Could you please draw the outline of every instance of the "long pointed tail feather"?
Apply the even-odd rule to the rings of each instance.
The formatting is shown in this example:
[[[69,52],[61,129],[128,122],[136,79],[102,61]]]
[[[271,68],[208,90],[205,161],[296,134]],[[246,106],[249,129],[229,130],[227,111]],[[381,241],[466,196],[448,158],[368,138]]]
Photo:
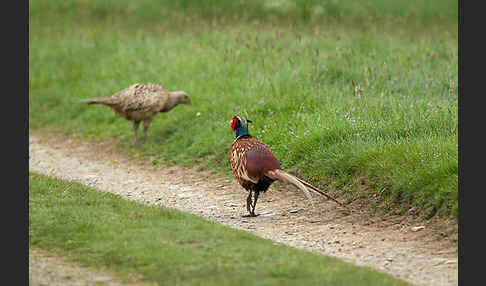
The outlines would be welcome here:
[[[342,206],[343,206],[343,204],[327,194],[318,189],[307,182],[301,179],[296,177],[299,182],[300,182],[312,190],[332,200]]]
[[[267,172],[266,175],[270,178],[284,182],[291,184],[300,189],[306,196],[310,203],[311,203],[312,207],[315,207],[311,196],[308,190],[303,183],[300,182],[299,179],[292,175],[280,169],[275,169],[277,170],[272,170]]]

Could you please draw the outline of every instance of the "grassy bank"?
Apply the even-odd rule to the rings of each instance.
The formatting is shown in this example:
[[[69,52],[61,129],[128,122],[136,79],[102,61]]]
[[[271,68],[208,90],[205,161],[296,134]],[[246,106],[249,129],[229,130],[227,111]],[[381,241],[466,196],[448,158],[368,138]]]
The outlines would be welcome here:
[[[107,267],[124,278],[138,273],[148,280],[162,285],[408,285],[383,273],[364,267],[356,267],[340,260],[295,249],[264,239],[243,231],[236,230],[210,222],[197,216],[159,207],[144,205],[123,199],[115,195],[94,190],[80,184],[58,180],[30,172],[29,179],[29,247],[40,247],[60,253],[69,252],[71,258],[85,265]]]
[[[157,115],[150,128],[150,137],[143,147],[133,152],[151,159],[164,158],[178,164],[198,164],[204,168],[216,168],[229,174],[229,148],[234,138],[228,123],[234,114],[254,120],[249,132],[270,145],[284,168],[312,181],[344,192],[361,190],[363,195],[380,194],[383,207],[417,206],[426,212],[457,216],[457,125],[458,71],[456,10],[446,1],[435,1],[436,8],[426,1],[416,1],[415,7],[399,0],[396,7],[385,1],[365,2],[341,1],[328,17],[306,21],[302,9],[280,9],[278,13],[263,5],[280,1],[251,2],[243,9],[234,1],[211,1],[212,6],[200,6],[191,1],[147,1],[120,1],[100,3],[96,1],[30,1],[29,67],[29,124],[32,129],[46,127],[78,135],[103,139],[114,138],[127,147],[133,140],[132,125],[105,107],[80,104],[79,99],[110,95],[136,82],[159,82],[170,90],[185,90],[191,98],[193,105],[177,107],[169,113]],[[299,8],[312,2],[295,1]],[[370,15],[372,21],[359,20],[364,15]],[[379,6],[384,13],[373,13]],[[335,2],[327,1],[328,7]]]

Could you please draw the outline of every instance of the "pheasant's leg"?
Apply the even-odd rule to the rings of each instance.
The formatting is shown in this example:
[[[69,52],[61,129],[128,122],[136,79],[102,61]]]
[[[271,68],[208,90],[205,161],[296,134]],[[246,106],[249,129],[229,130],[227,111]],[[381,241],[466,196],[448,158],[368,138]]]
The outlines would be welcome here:
[[[249,214],[251,214],[251,210],[252,196],[252,192],[250,189],[249,192],[247,199],[247,210]]]
[[[143,132],[144,130],[144,138],[146,139],[148,135],[147,131],[152,120],[152,118],[144,120],[143,127],[144,127]]]
[[[253,201],[252,212],[251,210],[252,216],[256,216],[258,215],[255,215],[255,211],[256,205],[259,195],[260,192],[259,191],[255,191],[254,202]]]
[[[252,191],[250,190],[248,190],[249,193],[247,199],[247,207],[246,205],[248,213],[249,214],[243,215],[241,216],[243,217],[247,217],[252,216],[251,208],[252,198]]]
[[[137,144],[139,140],[138,139],[138,130],[140,123],[140,121],[134,121],[133,128],[135,136],[135,144]]]

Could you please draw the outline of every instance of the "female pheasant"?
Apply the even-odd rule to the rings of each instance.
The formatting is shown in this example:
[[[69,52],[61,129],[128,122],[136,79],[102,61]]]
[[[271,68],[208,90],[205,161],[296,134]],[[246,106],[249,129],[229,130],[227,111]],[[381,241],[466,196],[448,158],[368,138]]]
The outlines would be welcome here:
[[[135,136],[135,143],[138,143],[138,130],[140,122],[143,121],[145,138],[147,135],[147,131],[152,120],[159,112],[167,112],[179,104],[192,104],[189,98],[185,91],[168,91],[160,85],[155,83],[136,83],[109,97],[85,99],[83,101],[89,104],[102,104],[108,106],[117,114],[124,117],[127,120],[133,121],[133,128]]]
[[[282,170],[278,161],[269,146],[251,136],[248,131],[248,125],[251,121],[239,116],[233,116],[231,125],[232,129],[236,134],[236,138],[232,144],[230,161],[232,170],[240,185],[249,192],[247,199],[247,209],[249,214],[244,216],[256,216],[255,209],[260,192],[265,192],[275,180],[291,184],[303,191],[312,205],[314,205],[308,189],[335,201],[340,205],[342,204],[308,183]],[[255,198],[252,200],[253,192]]]

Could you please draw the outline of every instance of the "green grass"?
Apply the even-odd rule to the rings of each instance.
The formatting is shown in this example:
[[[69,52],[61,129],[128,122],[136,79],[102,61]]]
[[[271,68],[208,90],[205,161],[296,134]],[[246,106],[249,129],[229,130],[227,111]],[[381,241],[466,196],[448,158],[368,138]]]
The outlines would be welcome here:
[[[388,275],[365,267],[357,267],[337,259],[285,246],[243,231],[232,229],[206,220],[194,215],[154,206],[149,206],[126,200],[116,195],[95,190],[77,183],[59,180],[33,173],[29,173],[29,246],[45,248],[50,251],[61,253],[69,253],[70,258],[84,265],[107,268],[118,273],[122,277],[128,277],[139,274],[149,281],[154,281],[161,285],[408,285]]]
[[[133,150],[133,155],[170,160],[174,163],[217,169],[230,176],[229,149],[234,138],[229,121],[233,115],[241,115],[251,119],[250,133],[270,145],[284,168],[316,183],[326,184],[345,192],[357,191],[356,178],[366,178],[366,195],[380,193],[384,209],[418,206],[427,212],[457,217],[458,93],[458,60],[457,3],[450,1],[393,1],[393,5],[385,1],[326,1],[330,15],[319,20],[305,20],[303,9],[316,1],[295,1],[300,8],[285,10],[281,4],[278,13],[258,1],[249,1],[243,10],[239,1],[210,1],[213,6],[204,6],[195,1],[30,1],[29,70],[29,123],[31,129],[48,128],[84,137],[102,139],[115,138],[126,148],[133,140],[132,125],[105,107],[81,104],[80,99],[110,95],[136,82],[159,82],[170,90],[185,90],[191,98],[192,106],[178,106],[169,113],[157,115],[149,130],[150,137],[142,149]]]
[[[60,19],[65,22],[73,22],[71,17],[77,17],[75,23],[86,20],[116,21],[121,20],[128,24],[138,26],[152,25],[162,22],[169,24],[174,21],[179,22],[190,22],[190,18],[195,18],[199,21],[259,21],[264,22],[292,24],[301,23],[307,24],[338,23],[361,26],[369,24],[387,24],[391,23],[408,25],[453,24],[457,25],[458,15],[458,1],[446,0],[424,1],[416,0],[402,1],[370,0],[359,1],[347,0],[330,0],[326,1],[312,0],[267,0],[263,1],[255,0],[242,1],[224,0],[161,0],[157,1],[149,0],[140,0],[136,2],[127,0],[87,1],[66,0],[68,1],[30,0],[29,5],[29,14],[31,18],[37,18],[44,17],[43,21],[53,23]],[[168,18],[170,21],[163,20]]]

